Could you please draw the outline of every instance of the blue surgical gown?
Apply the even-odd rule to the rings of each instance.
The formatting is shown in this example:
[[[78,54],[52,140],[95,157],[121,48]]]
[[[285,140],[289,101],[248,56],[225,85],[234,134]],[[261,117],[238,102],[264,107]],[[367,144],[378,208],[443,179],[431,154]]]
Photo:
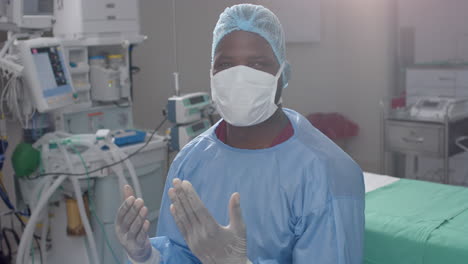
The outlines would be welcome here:
[[[294,135],[286,141],[271,148],[255,150],[239,149],[231,147],[221,142],[215,135],[216,125],[189,143],[178,155],[171,166],[166,183],[158,224],[158,238],[152,240],[153,246],[161,252],[161,263],[200,263],[198,259],[192,255],[176,225],[169,209],[171,202],[167,195],[173,179],[189,180],[210,212],[221,225],[229,224],[228,202],[232,193],[239,192],[241,199],[241,207],[247,230],[248,258],[254,263],[294,263],[298,264],[321,263],[336,263],[361,264],[363,256],[364,214],[364,187],[362,171],[354,161],[330,140],[311,125],[309,121],[293,110],[283,109],[293,126]]]

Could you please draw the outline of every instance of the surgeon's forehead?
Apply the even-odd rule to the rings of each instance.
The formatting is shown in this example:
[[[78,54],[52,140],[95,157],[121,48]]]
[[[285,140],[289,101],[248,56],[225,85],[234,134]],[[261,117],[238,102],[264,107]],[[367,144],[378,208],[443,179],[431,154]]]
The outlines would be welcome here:
[[[274,53],[271,47],[267,41],[259,35],[254,33],[243,31],[233,31],[225,36],[219,43],[216,49],[215,54],[215,59],[220,58],[237,58],[241,57],[250,58],[271,58],[275,59]]]

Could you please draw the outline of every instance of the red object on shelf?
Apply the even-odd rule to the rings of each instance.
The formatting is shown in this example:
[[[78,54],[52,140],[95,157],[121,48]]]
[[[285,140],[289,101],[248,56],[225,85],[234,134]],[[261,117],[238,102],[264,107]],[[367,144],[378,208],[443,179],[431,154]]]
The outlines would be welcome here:
[[[394,98],[391,100],[391,109],[395,109],[402,108],[406,106],[406,92],[403,92],[401,95],[401,96]]]
[[[359,131],[359,126],[345,117],[339,113],[314,113],[307,116],[307,118],[312,124],[315,127],[328,137],[333,140],[345,139],[357,136]]]
[[[403,96],[403,97],[396,98],[392,99],[391,106],[392,109],[396,109],[405,107],[406,105],[406,97]]]

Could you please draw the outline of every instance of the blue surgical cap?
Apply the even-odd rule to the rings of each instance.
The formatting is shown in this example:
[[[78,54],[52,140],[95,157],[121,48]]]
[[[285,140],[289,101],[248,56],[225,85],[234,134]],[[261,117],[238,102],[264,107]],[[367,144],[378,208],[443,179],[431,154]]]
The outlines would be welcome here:
[[[239,4],[225,9],[221,14],[213,32],[212,55],[212,64],[213,62],[216,49],[219,43],[225,36],[234,31],[240,30],[255,33],[264,38],[270,45],[280,65],[284,62],[285,66],[282,74],[283,88],[287,87],[290,77],[290,66],[286,59],[285,35],[281,23],[275,14],[268,9],[260,5],[246,4]]]

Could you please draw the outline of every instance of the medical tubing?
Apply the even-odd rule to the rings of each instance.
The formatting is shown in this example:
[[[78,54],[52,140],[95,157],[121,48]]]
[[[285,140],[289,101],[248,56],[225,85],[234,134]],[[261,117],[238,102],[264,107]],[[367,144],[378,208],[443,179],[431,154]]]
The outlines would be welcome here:
[[[130,161],[129,159],[126,159],[127,155],[120,149],[116,146],[111,146],[111,150],[116,151],[112,153],[114,153],[117,155],[116,159],[120,158],[120,159],[124,160],[124,164],[126,165],[133,183],[137,197],[143,199],[143,194],[142,192],[140,183],[136,173],[136,171],[133,165]]]
[[[460,148],[466,152],[468,152],[468,146],[464,145],[461,141],[468,140],[468,136],[462,136],[456,139],[456,145]]]
[[[125,165],[127,166],[130,176],[132,179],[136,194],[137,197],[143,199],[143,195],[140,183],[135,169],[133,165],[128,158],[124,162]],[[126,157],[126,154],[122,152],[119,148],[117,153],[118,155],[120,151],[120,158],[123,159]]]
[[[3,245],[2,248],[3,257],[4,256],[6,256],[10,261],[12,258],[12,254],[11,245],[8,237],[7,236],[5,231],[8,229],[3,228],[1,231],[3,238],[2,238],[5,242],[6,246],[8,250],[8,254],[6,255],[3,253],[4,251]]]
[[[124,173],[124,169],[120,164],[117,165],[112,167],[112,169],[116,175],[118,179],[119,188],[120,188],[125,185],[129,184],[126,178]],[[112,159],[118,160],[118,158],[119,156],[111,150],[111,151],[110,155],[114,158]],[[121,194],[121,198],[123,198],[124,197],[122,192],[120,192]]]
[[[46,247],[45,243],[47,239],[47,233],[46,231],[44,235],[44,230],[47,230],[48,226],[48,205],[46,202],[45,206],[46,208],[45,217],[45,222],[41,231],[41,239],[39,243],[38,242],[40,253],[41,263],[46,263]],[[41,179],[41,180],[38,185],[34,188],[31,198],[31,205],[30,209],[32,210],[36,210],[37,206],[36,201],[39,200],[41,194],[43,190],[48,188],[50,185],[52,179],[48,178],[50,179]],[[28,262],[28,254],[26,257],[26,262]],[[41,214],[44,211],[40,210]]]
[[[0,57],[4,57],[6,54],[8,50],[12,45],[15,40],[17,39],[16,35],[14,35],[10,32],[8,32],[8,39],[6,43],[5,43],[3,47],[0,51]]]
[[[31,206],[30,205],[32,211],[33,210],[37,207],[36,198],[39,197],[40,197],[40,193],[45,189],[46,189],[52,180],[52,179],[47,177],[42,179],[41,179],[38,184],[34,187],[31,197],[31,202],[30,200]]]
[[[99,264],[100,262],[99,261],[96,244],[90,224],[86,212],[83,198],[81,194],[81,190],[79,184],[79,182],[77,178],[71,178],[72,183],[75,193],[82,222],[86,232],[90,249],[92,254],[93,261],[95,264]]]
[[[46,246],[48,223],[48,206],[46,202],[46,209],[44,217],[45,217],[45,222],[41,231],[42,235],[40,242],[36,241],[38,243],[41,263],[46,263]],[[36,201],[39,200],[41,194],[43,190],[48,188],[52,179],[47,177],[40,180],[39,182],[33,190],[30,203],[31,209],[34,210],[36,209]],[[47,160],[49,156],[50,151],[48,142],[47,144],[42,144],[41,149],[41,159],[43,164],[46,164],[46,172],[48,168],[47,164],[48,164]],[[25,259],[25,263],[29,263],[29,255],[26,255]],[[58,139],[55,134],[51,134],[48,138],[53,137],[51,138]],[[39,209],[39,212],[42,213],[42,209]],[[40,145],[36,145],[37,149]],[[34,232],[33,237],[34,239]],[[29,250],[25,251],[28,252]],[[34,263],[34,256],[33,261]]]
[[[52,142],[57,143],[62,139],[67,138],[72,136],[72,134],[60,131],[56,131],[52,133],[48,133],[39,138],[32,146],[37,149],[40,147],[45,148],[40,150],[43,151],[47,151],[47,156],[42,158],[44,158],[43,163],[45,158],[48,158],[48,154],[50,150],[49,145]],[[63,174],[67,174],[65,173],[60,173]],[[43,154],[42,152],[41,155]]]
[[[41,156],[42,164],[44,164],[44,169],[45,171],[49,171],[49,164],[48,160],[50,152],[49,143],[51,139],[53,139],[57,140],[58,138],[55,133],[54,134],[50,134],[46,137],[42,137],[41,136],[40,143],[36,142],[33,146],[33,147],[37,148],[41,147]],[[39,199],[36,199],[36,197],[39,198],[41,192],[51,184],[49,183],[53,180],[52,179],[47,177],[45,177],[40,180],[34,188],[32,194],[30,204],[31,209],[34,210]],[[41,141],[42,138],[46,138],[42,140]]]
[[[92,230],[86,212],[82,195],[81,194],[81,190],[79,184],[78,178],[73,178],[71,179],[75,194],[79,211],[83,225],[85,229],[94,264],[100,264],[98,256],[97,249]],[[59,149],[65,157],[65,160],[70,171],[73,172],[74,170],[73,166],[67,151],[62,144],[58,144]]]
[[[112,169],[116,175],[118,179],[119,187],[119,188],[123,186],[128,184],[128,182],[123,172],[123,169],[120,164],[113,166]],[[112,162],[112,160],[109,161],[105,160],[109,163],[107,164],[111,164]],[[120,191],[121,195],[123,195],[122,191],[121,193]],[[122,197],[123,199],[123,196]]]
[[[47,263],[47,244],[46,246],[47,239],[47,235],[48,231],[49,223],[48,206],[46,206],[45,215],[45,219],[44,219],[42,228],[41,233],[41,237],[40,246],[39,250],[42,251],[41,258],[41,263]]]
[[[114,172],[116,175],[118,179],[118,182],[119,186],[123,186],[127,184],[128,184],[128,182],[125,177],[123,173],[123,168],[121,169],[119,169],[121,165],[120,162],[119,164],[115,164],[115,165],[110,167]],[[101,151],[101,153],[100,155],[107,164],[112,164],[113,162],[113,160],[107,155],[105,155],[109,153],[107,152]],[[120,192],[122,197],[123,199],[123,194],[124,193]]]
[[[49,144],[45,144],[41,146],[41,155],[42,169],[45,171],[49,171],[49,162],[48,162],[50,151]],[[37,146],[36,149],[38,148]]]
[[[82,163],[87,174],[87,181],[88,185],[87,187],[90,206],[91,214],[94,215],[103,233],[105,240],[107,246],[111,252],[112,256],[113,256],[116,263],[119,263],[119,260],[111,246],[109,241],[104,227],[98,216],[94,211],[94,207],[92,195],[90,192],[90,187],[89,183],[90,177],[86,164],[81,154],[72,146],[75,152],[79,157]],[[102,153],[100,153],[101,157],[106,158],[104,157],[108,157]]]
[[[178,72],[174,72],[173,74],[174,78],[175,91],[175,95],[178,96],[180,96],[180,92],[179,79],[179,74]]]
[[[47,183],[48,183],[53,180],[51,178],[47,179],[48,178],[43,178],[37,183],[33,189],[30,201],[30,209],[34,211],[37,206],[38,200],[35,199],[40,196],[40,194],[46,187],[45,187]]]
[[[25,253],[29,252],[29,248],[30,242],[33,238],[34,230],[42,209],[47,203],[49,199],[60,185],[69,177],[63,174],[62,176],[59,176],[44,194],[39,201],[35,209],[32,213],[30,218],[23,232],[22,238],[18,247],[17,259],[16,264],[24,264],[23,260]]]
[[[0,197],[4,203],[7,207],[7,208],[16,213],[15,208],[11,202],[7,193],[4,187],[0,186]]]
[[[54,135],[66,138],[66,137],[70,137],[74,135],[71,134],[66,132],[60,131],[56,131],[55,130]]]

